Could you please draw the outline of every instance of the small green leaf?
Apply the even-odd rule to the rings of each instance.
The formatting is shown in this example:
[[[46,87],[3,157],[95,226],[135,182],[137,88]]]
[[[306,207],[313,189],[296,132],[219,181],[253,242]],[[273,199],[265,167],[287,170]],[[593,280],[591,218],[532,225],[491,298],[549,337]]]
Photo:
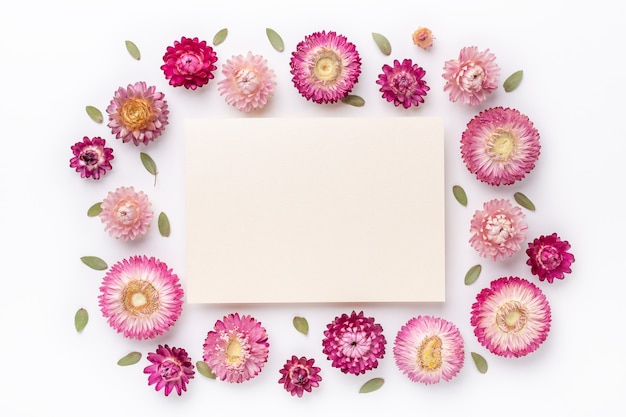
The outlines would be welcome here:
[[[167,216],[164,212],[159,213],[158,222],[158,227],[160,234],[164,237],[169,237],[171,229],[170,228],[170,224],[169,220]]]
[[[155,184],[156,186],[157,167],[155,161],[147,153],[141,152],[140,153],[140,158],[143,165],[147,171],[155,177]]]
[[[87,106],[86,107],[86,111],[88,115],[91,119],[97,123],[102,123],[103,119],[103,116],[101,111],[97,108],[93,106],[89,105]]]
[[[472,266],[467,272],[464,279],[465,285],[469,285],[475,282],[478,278],[481,272],[482,268],[483,267],[479,264]]]
[[[128,40],[125,41],[126,48],[129,53],[134,59],[139,60],[140,60],[141,56],[140,52],[138,48],[132,41]]]
[[[213,45],[216,46],[224,42],[228,34],[228,28],[224,28],[222,29],[216,33],[213,39]]]
[[[126,355],[120,359],[118,360],[117,364],[120,366],[127,366],[135,364],[141,359],[142,355],[140,352],[131,352]]]
[[[98,202],[94,204],[88,209],[87,214],[90,217],[95,217],[99,215],[102,211],[101,202]]]
[[[510,92],[514,90],[518,87],[522,80],[523,76],[523,70],[519,70],[510,75],[504,82],[503,85],[505,92]]]
[[[486,359],[479,354],[471,351],[471,355],[476,367],[480,373],[486,373],[488,369],[488,365]]]
[[[535,211],[535,206],[533,203],[527,196],[520,192],[515,192],[514,197],[517,203],[521,206],[531,211]]]
[[[382,378],[372,378],[360,387],[359,393],[369,393],[377,390],[381,388],[384,383],[384,379]]]
[[[382,34],[373,32],[372,36],[376,44],[382,53],[387,56],[391,54],[392,49],[389,40],[383,35]]]
[[[307,335],[309,330],[309,325],[307,320],[303,317],[302,317],[297,316],[293,318],[293,326],[294,326],[296,330],[305,335]]]
[[[361,107],[365,105],[365,101],[362,97],[355,95],[347,95],[341,99],[341,102],[357,107]]]
[[[83,263],[89,267],[95,270],[105,270],[109,267],[108,266],[105,261],[98,257],[94,256],[84,256],[80,258]]]
[[[83,308],[79,308],[75,314],[74,322],[75,326],[77,332],[81,332],[86,326],[88,322],[88,318],[89,319],[87,310]]]
[[[204,376],[210,379],[216,379],[216,375],[212,372],[206,363],[207,362],[201,361],[197,361],[196,363],[196,367],[199,373]]]
[[[284,50],[284,44],[283,40],[279,34],[274,30],[270,28],[266,28],[266,34],[273,48],[279,52],[283,52]]]
[[[453,194],[455,198],[461,205],[466,206],[467,206],[467,202],[468,202],[466,193],[462,187],[458,185],[454,185],[452,188]]]

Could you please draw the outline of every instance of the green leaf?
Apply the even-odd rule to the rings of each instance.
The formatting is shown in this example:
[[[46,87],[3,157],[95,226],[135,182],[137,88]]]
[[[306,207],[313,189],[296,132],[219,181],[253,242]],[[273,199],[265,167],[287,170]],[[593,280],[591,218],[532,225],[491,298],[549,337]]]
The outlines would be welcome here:
[[[90,207],[87,212],[87,216],[91,217],[95,217],[99,215],[102,211],[101,202],[97,202]]]
[[[301,317],[297,316],[293,318],[293,325],[296,330],[305,335],[307,335],[309,330],[309,325],[307,320],[303,317]]]
[[[361,107],[365,105],[365,100],[361,97],[357,95],[347,95],[341,99],[341,102],[357,107]]]
[[[86,107],[86,111],[88,115],[91,119],[97,123],[102,123],[103,119],[103,116],[101,111],[97,108],[93,106],[89,105],[87,106]]]
[[[228,28],[224,28],[222,29],[216,33],[213,39],[213,45],[216,46],[224,42],[228,34]]]
[[[170,225],[169,220],[167,216],[164,212],[159,213],[158,222],[158,227],[160,234],[164,237],[169,237],[171,229],[170,230]]]
[[[480,373],[486,373],[488,369],[488,365],[486,359],[479,354],[471,351],[471,355],[476,367]]]
[[[467,206],[467,202],[468,202],[466,193],[462,187],[458,185],[454,185],[452,188],[453,194],[455,198],[461,205],[466,206]]]
[[[266,34],[273,48],[279,52],[283,52],[284,50],[284,44],[283,40],[279,34],[274,30],[270,28],[266,28]]]
[[[118,360],[117,364],[120,366],[127,366],[135,364],[141,359],[142,355],[140,352],[131,352],[126,355]]]
[[[132,41],[128,40],[125,41],[126,48],[129,53],[134,59],[139,60],[140,60],[141,56],[140,52],[138,48]]]
[[[210,379],[216,379],[216,375],[212,372],[206,363],[207,362],[201,361],[197,361],[196,363],[196,367],[199,373],[204,376]]]
[[[108,266],[106,262],[100,258],[95,256],[84,256],[80,258],[83,263],[89,267],[95,270],[105,270],[109,267]]]
[[[140,158],[143,165],[147,171],[155,177],[155,184],[156,186],[157,167],[155,162],[152,158],[151,156],[144,152],[140,152]]]
[[[521,206],[531,211],[535,211],[535,206],[533,203],[527,196],[520,192],[516,192],[514,195],[515,201]]]
[[[469,285],[475,282],[478,278],[481,272],[482,268],[483,267],[479,264],[472,266],[467,272],[464,279],[465,285]]]
[[[384,383],[384,379],[382,378],[372,378],[360,387],[359,393],[369,393],[377,390],[381,388]]]
[[[514,90],[518,87],[522,80],[523,76],[523,70],[519,70],[510,75],[504,82],[503,85],[505,92],[510,92]]]
[[[77,332],[81,332],[86,326],[88,322],[88,318],[89,319],[87,310],[83,308],[79,308],[75,314],[74,322],[75,326]]]
[[[391,54],[392,49],[389,40],[383,35],[382,34],[373,32],[372,36],[376,44],[382,53],[387,56]]]

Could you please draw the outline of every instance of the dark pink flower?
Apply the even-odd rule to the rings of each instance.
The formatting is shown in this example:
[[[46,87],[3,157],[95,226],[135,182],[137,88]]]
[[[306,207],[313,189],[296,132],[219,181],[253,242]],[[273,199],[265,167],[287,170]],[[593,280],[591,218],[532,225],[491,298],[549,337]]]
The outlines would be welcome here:
[[[80,173],[82,178],[91,178],[97,180],[108,171],[112,169],[110,161],[114,158],[113,153],[113,149],[105,147],[106,141],[99,137],[90,138],[85,136],[82,142],[75,143],[71,148],[74,155],[70,160],[70,167],[75,169]]]
[[[424,101],[424,97],[430,88],[423,79],[426,70],[414,63],[409,59],[404,59],[401,64],[398,60],[394,60],[393,67],[386,64],[382,67],[383,73],[379,74],[377,82],[381,87],[382,97],[396,106],[402,105],[405,109],[413,106],[417,106]]]
[[[206,41],[199,41],[197,37],[193,38],[182,37],[180,41],[175,41],[173,46],[168,46],[163,58],[164,63],[161,67],[170,85],[176,87],[183,86],[188,89],[194,90],[207,84],[210,80],[214,78],[213,71],[217,69],[215,64],[217,60],[217,55],[211,46],[207,45]]]
[[[190,379],[194,378],[195,371],[190,358],[185,349],[173,347],[171,349],[167,344],[163,346],[159,345],[156,351],[148,353],[147,358],[152,364],[144,368],[144,373],[149,374],[148,381],[148,385],[155,384],[155,390],[158,391],[164,388],[164,395],[167,396],[175,389],[179,396],[185,391]]]
[[[304,357],[297,358],[294,354],[289,361],[288,359],[280,371],[281,377],[277,383],[283,384],[286,391],[290,392],[292,396],[302,397],[304,392],[311,392],[313,387],[318,387],[319,383],[322,379],[319,374],[320,368],[314,366],[315,360]]]
[[[530,266],[532,274],[537,275],[540,281],[547,280],[550,284],[555,279],[564,279],[564,275],[571,272],[571,265],[575,259],[573,254],[569,253],[570,246],[569,242],[561,240],[557,233],[537,238],[529,244],[526,253],[529,257],[526,263]]]

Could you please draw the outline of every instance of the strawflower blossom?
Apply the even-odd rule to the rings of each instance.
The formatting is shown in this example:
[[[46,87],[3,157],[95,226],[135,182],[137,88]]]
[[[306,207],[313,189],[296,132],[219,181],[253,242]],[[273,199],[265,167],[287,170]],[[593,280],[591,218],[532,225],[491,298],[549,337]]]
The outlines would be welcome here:
[[[383,328],[371,317],[365,317],[363,311],[358,314],[353,310],[350,315],[342,314],[327,325],[322,342],[323,352],[331,362],[333,367],[340,369],[342,373],[358,375],[378,367],[378,359],[384,357],[386,340],[383,334]]]
[[[461,142],[461,154],[468,170],[475,175],[481,181],[495,186],[504,185],[509,185],[524,178],[526,174],[531,172],[540,154],[540,135],[529,118],[515,109],[499,107],[494,107],[483,111],[471,119],[462,135]]]
[[[175,41],[173,46],[168,46],[163,57],[164,64],[160,67],[164,74],[170,85],[176,87],[183,86],[188,89],[194,90],[207,84],[214,76],[213,71],[217,69],[215,64],[218,60],[216,52],[213,49],[205,40],[200,41],[197,37],[192,38],[182,37],[180,41]]]
[[[432,47],[434,38],[430,29],[423,27],[421,27],[413,32],[412,37],[413,43],[417,46],[425,50],[426,50]]]
[[[299,358],[292,354],[291,360],[287,360],[282,369],[279,370],[281,377],[277,382],[283,385],[284,389],[293,396],[302,397],[305,391],[310,393],[314,387],[318,387],[319,383],[323,378],[319,375],[321,368],[314,366],[315,360],[304,357]]]
[[[426,316],[418,316],[409,320],[398,332],[393,350],[396,366],[412,381],[427,384],[433,384],[442,381],[448,381],[458,374],[464,363],[464,342],[459,330],[453,323],[438,317]]]
[[[511,256],[522,248],[520,245],[526,238],[526,231],[528,227],[525,221],[525,216],[519,206],[513,206],[511,202],[507,199],[494,199],[483,203],[483,210],[476,210],[471,221],[470,230],[471,236],[469,241],[472,247],[478,251],[479,255],[486,258],[491,258],[494,262],[499,258],[504,259]]]
[[[150,202],[147,195],[142,191],[136,192],[133,186],[127,187],[122,186],[113,191],[108,193],[101,204],[102,211],[99,215],[101,221],[105,226],[105,231],[117,239],[125,240],[133,240],[145,234],[149,229],[153,215]]]
[[[495,62],[496,56],[488,50],[483,51],[479,51],[476,46],[462,48],[457,59],[453,59],[449,60],[444,63],[444,72],[442,75],[445,81],[443,91],[449,91],[449,99],[453,102],[460,100],[462,104],[477,105],[486,100],[487,95],[497,89],[500,72],[500,68]]]
[[[401,105],[406,109],[412,106],[417,106],[421,103],[424,103],[424,97],[430,88],[423,79],[426,73],[424,69],[417,64],[413,64],[412,60],[408,59],[404,59],[401,64],[398,60],[394,60],[393,67],[386,64],[382,67],[382,73],[378,75],[378,80],[375,82],[381,86],[382,97],[389,102],[393,102],[396,107]]]
[[[81,178],[92,178],[97,181],[102,176],[112,169],[111,161],[114,157],[112,148],[105,147],[107,141],[100,137],[89,138],[85,136],[82,142],[78,142],[71,146],[72,151],[74,156],[70,160],[70,167],[75,168],[76,172],[80,172]]]
[[[158,391],[164,388],[164,395],[167,396],[175,389],[178,395],[182,395],[182,392],[187,390],[187,385],[190,380],[194,378],[195,371],[191,359],[184,348],[170,347],[167,344],[163,345],[159,345],[156,351],[148,353],[147,358],[152,364],[146,367],[143,372],[148,375],[148,385],[155,384],[155,390]]]
[[[550,235],[541,236],[529,243],[526,252],[529,258],[526,263],[531,267],[531,273],[537,276],[541,282],[545,280],[549,283],[553,283],[554,279],[564,279],[564,275],[571,272],[571,265],[575,260],[574,255],[569,252],[571,247],[568,241],[563,241],[555,232]]]
[[[180,284],[178,276],[163,262],[153,257],[144,256],[131,257],[118,262],[109,269],[104,278],[100,287],[99,304],[102,313],[111,327],[128,338],[141,340],[150,339],[163,334],[176,322],[182,311],[184,292]]]
[[[138,147],[140,143],[146,145],[160,136],[168,123],[168,104],[163,93],[156,91],[156,86],[148,86],[144,81],[129,84],[126,88],[119,87],[106,110],[109,116],[108,126],[117,139],[121,139],[124,143],[132,141]]]
[[[335,32],[327,32],[323,31],[313,33],[297,44],[296,50],[292,54],[290,64],[293,84],[302,96],[317,103],[329,103],[336,102],[348,95],[356,83],[361,72],[361,59],[354,44],[348,41],[346,37]]]
[[[501,277],[491,282],[490,286],[481,290],[472,306],[470,323],[474,328],[474,333],[480,343],[495,355],[506,357],[522,357],[536,350],[546,339],[550,329],[551,317],[551,309],[546,297],[538,287],[525,279],[517,277]]]
[[[240,55],[234,56],[225,63],[222,67],[222,72],[225,78],[218,82],[218,88],[221,95],[225,95],[226,102],[241,111],[247,112],[254,110],[263,108],[267,103],[269,98],[273,96],[276,84],[274,71],[268,67],[267,60],[260,55],[254,55],[249,51],[246,56]]]
[[[267,359],[269,351],[268,337],[265,329],[259,321],[249,315],[241,316],[237,313],[227,315],[215,323],[214,330],[208,332],[203,347],[203,358],[216,377],[224,381],[235,383],[240,383],[251,379],[260,373]]]

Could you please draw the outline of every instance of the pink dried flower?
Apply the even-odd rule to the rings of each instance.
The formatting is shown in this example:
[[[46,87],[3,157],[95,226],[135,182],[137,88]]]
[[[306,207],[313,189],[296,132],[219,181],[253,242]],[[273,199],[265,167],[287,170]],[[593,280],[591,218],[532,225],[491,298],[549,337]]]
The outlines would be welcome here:
[[[462,104],[477,105],[484,101],[487,95],[496,90],[501,68],[495,62],[496,56],[488,50],[483,51],[479,51],[476,46],[462,48],[458,59],[449,60],[445,62],[443,77],[445,79],[444,92],[450,90],[449,97],[450,101],[455,102],[460,99]]]
[[[311,392],[313,388],[318,387],[319,383],[322,379],[319,374],[321,369],[313,365],[316,360],[303,357],[298,358],[293,354],[291,359],[286,361],[282,369],[279,370],[281,377],[277,382],[283,385],[285,390],[295,396],[302,397],[304,392]]]
[[[537,286],[524,279],[517,277],[502,277],[491,282],[490,287],[483,289],[477,296],[471,312],[471,324],[474,328],[474,333],[481,344],[494,354],[505,357],[522,357],[536,350],[546,339],[550,329],[551,311],[549,304],[545,296]]]
[[[225,95],[226,102],[239,110],[247,112],[254,110],[263,108],[267,103],[269,98],[273,95],[276,84],[274,71],[267,66],[267,60],[260,55],[254,55],[249,51],[245,57],[242,55],[234,56],[225,63],[222,67],[222,72],[225,78],[218,82],[220,95]]]
[[[106,198],[102,201],[101,206],[102,210],[99,215],[101,220],[105,225],[105,231],[117,239],[128,240],[132,240],[145,234],[150,226],[153,215],[150,202],[147,195],[143,191],[135,192],[134,187],[122,187],[117,188],[114,192],[109,192]]]
[[[353,311],[350,316],[343,314],[327,325],[322,342],[323,346],[323,353],[327,355],[327,359],[332,360],[332,366],[339,369],[344,373],[357,375],[378,367],[378,359],[384,357],[386,340],[383,334],[383,328],[371,317],[365,317],[362,310],[358,315]]]
[[[217,59],[217,55],[211,46],[207,45],[206,41],[201,41],[196,37],[192,38],[182,37],[180,41],[175,41],[173,46],[168,46],[163,58],[164,63],[161,67],[170,85],[176,87],[183,86],[188,89],[194,90],[207,84],[210,80],[214,78],[213,71],[217,69],[215,65]]]
[[[472,247],[477,250],[482,257],[491,258],[496,261],[499,257],[503,259],[512,255],[521,249],[520,244],[524,241],[526,237],[525,233],[528,226],[524,221],[525,216],[519,207],[515,206],[507,199],[494,199],[483,203],[483,210],[477,210],[472,217],[470,230],[471,236],[469,241]]]
[[[90,138],[85,136],[82,142],[75,143],[71,148],[74,156],[70,160],[70,167],[75,169],[81,174],[81,178],[91,178],[97,180],[108,171],[112,169],[110,161],[114,158],[112,148],[105,147],[107,141],[99,137]]]
[[[156,384],[154,389],[158,391],[165,387],[164,394],[166,397],[175,389],[179,396],[185,391],[190,379],[194,378],[195,371],[190,358],[185,349],[174,347],[170,348],[167,344],[163,346],[159,345],[156,351],[148,353],[147,358],[152,364],[144,368],[144,373],[149,374],[148,381],[148,385]]]
[[[430,88],[423,79],[426,70],[414,63],[409,59],[404,59],[401,64],[398,60],[394,60],[393,67],[386,64],[382,67],[383,73],[378,76],[377,84],[381,85],[382,97],[389,102],[393,102],[395,106],[401,105],[406,109],[412,106],[417,106],[424,101],[424,97]]]
[[[426,50],[432,47],[434,38],[430,29],[424,27],[420,27],[420,28],[413,32],[412,37],[413,43],[417,46],[425,50]]]
[[[152,257],[140,256],[132,256],[113,265],[106,274],[100,287],[99,304],[103,315],[107,320],[110,326],[126,337],[136,339],[150,339],[163,334],[174,324],[182,312],[182,308],[184,292],[180,285],[178,276],[163,262]]]
[[[530,266],[532,274],[537,275],[540,281],[546,280],[550,283],[553,283],[554,279],[564,279],[564,275],[571,272],[571,265],[575,260],[574,255],[567,251],[571,248],[569,241],[563,241],[555,232],[553,234],[537,238],[531,243],[529,243],[526,253],[529,257],[526,263]]]
[[[120,87],[115,93],[113,98],[106,110],[109,116],[109,121],[108,125],[117,139],[121,139],[124,143],[132,141],[137,146],[141,143],[146,145],[161,135],[168,122],[168,105],[163,93],[157,92],[155,86],[148,87],[146,83],[142,81],[129,85],[125,88]]]

